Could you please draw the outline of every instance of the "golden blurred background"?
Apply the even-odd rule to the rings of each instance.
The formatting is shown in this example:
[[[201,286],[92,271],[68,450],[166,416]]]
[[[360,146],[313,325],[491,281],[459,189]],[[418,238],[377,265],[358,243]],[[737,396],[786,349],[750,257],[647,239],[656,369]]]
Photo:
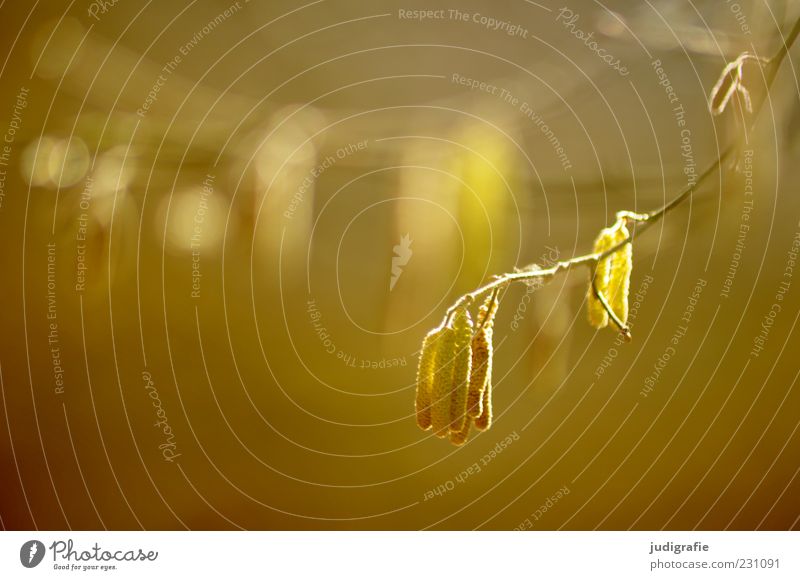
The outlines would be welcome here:
[[[724,65],[744,50],[771,56],[800,13],[790,0],[600,2],[461,1],[457,7],[416,1],[116,1],[1,3],[0,192],[1,271],[0,524],[8,529],[797,529],[800,516],[800,405],[796,326],[800,314],[798,144],[800,86],[791,52],[772,87],[752,133],[741,130],[751,119],[739,108],[712,119],[706,100]],[[737,159],[707,180],[693,198],[635,240],[631,306],[633,342],[585,323],[586,270],[576,270],[541,287],[518,284],[504,293],[495,328],[495,423],[459,448],[415,427],[414,380],[420,341],[455,299],[499,274],[533,263],[545,266],[591,250],[593,239],[618,210],[649,211],[669,200],[732,143],[738,143]],[[765,90],[758,65],[749,64],[744,77],[754,95]]]

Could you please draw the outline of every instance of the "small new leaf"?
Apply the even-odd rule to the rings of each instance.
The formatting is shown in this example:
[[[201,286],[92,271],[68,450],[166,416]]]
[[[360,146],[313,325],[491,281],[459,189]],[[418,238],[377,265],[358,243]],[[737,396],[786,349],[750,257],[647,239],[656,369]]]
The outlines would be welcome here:
[[[483,397],[487,382],[491,380],[491,369],[493,353],[493,320],[499,304],[498,296],[494,292],[481,306],[479,316],[479,328],[472,339],[472,366],[467,403],[468,415],[473,418],[479,418],[483,413]]]
[[[628,301],[632,268],[632,243],[627,243],[611,256],[611,263],[609,281],[606,295],[612,310],[623,325],[627,325],[628,313]],[[619,229],[617,243],[629,237],[629,231],[623,222]]]

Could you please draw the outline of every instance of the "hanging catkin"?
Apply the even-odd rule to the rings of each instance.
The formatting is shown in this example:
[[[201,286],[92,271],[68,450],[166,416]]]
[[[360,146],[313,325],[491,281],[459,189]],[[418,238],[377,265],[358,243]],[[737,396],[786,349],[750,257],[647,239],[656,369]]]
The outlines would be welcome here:
[[[474,377],[475,384],[473,397],[480,396],[470,409],[473,414],[475,427],[480,430],[486,430],[491,426],[492,418],[492,361],[493,349],[492,340],[494,316],[499,304],[499,300],[496,294],[492,294],[481,307],[481,318],[483,325],[474,338],[478,340],[479,358],[477,365],[480,370]]]
[[[417,386],[415,403],[417,423],[421,429],[428,430],[431,426],[431,391],[436,369],[436,356],[440,341],[445,329],[440,326],[428,333],[424,340],[420,355],[417,377]]]
[[[451,443],[459,446],[464,444],[468,438],[471,424],[471,418],[467,417],[462,428],[457,431],[450,431],[450,439]]]
[[[594,286],[591,277],[587,295],[587,311],[589,324],[597,329],[604,328],[608,322],[608,314],[600,301],[595,294],[595,286],[598,292],[603,292],[607,289],[609,276],[609,259],[605,258],[598,261],[594,274]],[[609,227],[601,231],[594,244],[593,253],[600,254],[612,247],[613,233]]]
[[[452,387],[450,419],[450,430],[457,432],[462,430],[466,419],[467,401],[467,393],[469,384],[472,358],[471,347],[473,324],[468,310],[465,305],[455,311],[453,319],[453,328],[455,332],[455,348]]]

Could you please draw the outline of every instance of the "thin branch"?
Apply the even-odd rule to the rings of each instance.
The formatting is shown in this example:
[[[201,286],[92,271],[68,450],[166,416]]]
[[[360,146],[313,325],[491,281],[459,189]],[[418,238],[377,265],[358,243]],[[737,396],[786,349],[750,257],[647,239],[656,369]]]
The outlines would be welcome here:
[[[638,233],[635,229],[622,241],[601,253],[595,253],[574,257],[568,260],[559,262],[550,268],[525,270],[496,276],[493,281],[459,298],[447,312],[447,321],[456,308],[492,290],[498,291],[513,282],[540,278],[547,279],[578,266],[590,266],[594,269],[599,261],[611,255],[633,240],[635,236],[645,231],[662,218],[670,211],[690,198],[707,179],[716,172],[729,157],[735,153],[736,146],[732,144],[723,150],[719,157],[706,168],[693,183],[687,185],[671,200],[658,209],[646,214],[638,214],[626,211],[617,213],[617,218],[640,224]],[[789,50],[800,35],[800,19],[798,19],[789,34],[784,38],[781,46],[775,54],[767,60],[764,66],[766,70],[765,79],[766,89],[754,108],[752,126],[756,121],[779,69]],[[630,338],[630,331],[615,315],[602,294],[596,288],[592,275],[592,286],[595,294],[610,316],[612,320],[626,337]]]

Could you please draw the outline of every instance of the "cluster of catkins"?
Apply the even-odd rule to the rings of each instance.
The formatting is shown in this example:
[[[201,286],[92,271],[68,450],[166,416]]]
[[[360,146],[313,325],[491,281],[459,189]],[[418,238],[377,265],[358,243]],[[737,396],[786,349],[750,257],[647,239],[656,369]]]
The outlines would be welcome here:
[[[448,437],[453,444],[461,445],[466,442],[472,425],[481,430],[489,429],[492,421],[492,327],[499,301],[497,287],[479,308],[477,324],[473,324],[469,309],[472,304],[471,295],[464,296],[451,310],[441,325],[428,333],[423,342],[418,367],[416,399],[416,416],[419,427],[424,430],[432,429],[434,434],[441,438]],[[595,242],[593,254],[601,255],[610,253],[597,261],[589,286],[588,297],[588,318],[591,325],[598,329],[608,326],[611,310],[616,325],[627,335],[628,299],[632,266],[632,243],[624,243],[629,237],[627,218],[638,214],[620,211],[615,224],[601,231]]]
[[[432,429],[435,435],[443,438],[449,436],[451,442],[459,446],[466,442],[472,423],[478,430],[486,430],[491,426],[492,416],[491,370],[492,358],[492,326],[498,303],[497,294],[493,293],[479,309],[477,325],[473,325],[469,310],[470,301],[465,300],[458,304],[442,325],[431,331],[424,339],[419,361],[416,397],[416,416],[419,427],[424,430]]]
[[[628,313],[628,300],[632,267],[632,243],[627,243],[608,256],[598,261],[594,274],[594,286],[590,283],[587,295],[589,323],[597,329],[607,327],[609,320],[608,312],[596,294],[594,289],[604,297],[610,309],[623,325],[627,325]],[[610,227],[602,230],[596,240],[593,250],[595,254],[603,254],[621,243],[629,237],[629,233],[624,216],[618,216],[617,222]]]

